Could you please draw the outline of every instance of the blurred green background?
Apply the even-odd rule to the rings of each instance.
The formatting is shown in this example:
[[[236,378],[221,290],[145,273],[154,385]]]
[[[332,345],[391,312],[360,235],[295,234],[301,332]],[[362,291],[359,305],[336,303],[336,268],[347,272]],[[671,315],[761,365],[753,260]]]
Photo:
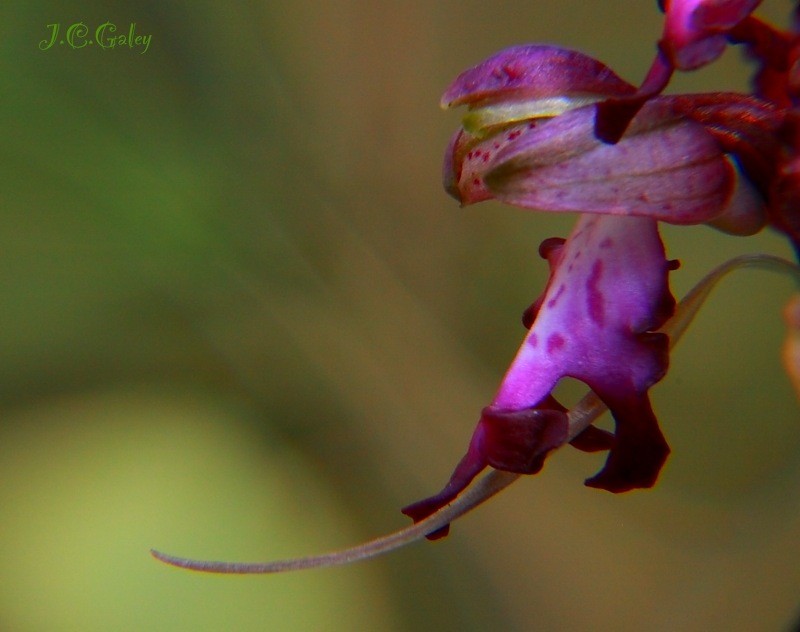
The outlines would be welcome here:
[[[615,496],[581,486],[604,459],[566,449],[553,456],[540,476],[526,479],[454,527],[451,537],[356,566],[269,577],[211,577],[166,568],[148,557],[149,547],[200,558],[264,561],[345,546],[406,524],[397,508],[439,490],[466,446],[481,407],[489,402],[524,333],[518,317],[547,279],[535,249],[544,237],[567,234],[575,217],[551,217],[489,203],[462,210],[440,190],[440,159],[459,115],[438,111],[439,94],[457,73],[508,44],[539,41],[581,48],[637,83],[649,65],[661,24],[655,2],[570,0],[530,2],[336,0],[332,2],[84,2],[65,10],[63,3],[14,1],[2,5],[0,191],[0,629],[12,631],[91,630],[785,630],[800,612],[800,429],[796,400],[780,367],[781,307],[790,294],[790,282],[753,271],[725,282],[674,354],[670,375],[652,393],[673,453],[655,490]],[[669,253],[684,263],[671,280],[679,297],[712,266],[739,252],[790,253],[778,236],[732,239],[702,227],[664,229]],[[149,50],[38,48],[49,24],[82,22],[153,35]],[[730,50],[720,64],[674,83],[675,90],[737,89],[746,85],[739,53]],[[766,13],[782,21],[791,3],[774,2]]]

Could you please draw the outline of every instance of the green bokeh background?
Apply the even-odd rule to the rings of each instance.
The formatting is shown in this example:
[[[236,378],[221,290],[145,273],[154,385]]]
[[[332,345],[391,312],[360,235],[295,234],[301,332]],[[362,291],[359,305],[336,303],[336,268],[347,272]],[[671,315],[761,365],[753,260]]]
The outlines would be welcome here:
[[[661,26],[655,2],[573,0],[526,2],[338,0],[330,2],[204,2],[4,3],[0,44],[0,292],[0,629],[13,631],[88,630],[786,630],[800,609],[800,428],[797,402],[780,367],[781,307],[792,289],[788,281],[749,271],[725,282],[674,354],[670,374],[652,396],[673,454],[655,490],[614,496],[581,486],[604,458],[565,450],[553,456],[540,476],[526,479],[454,527],[451,537],[352,567],[270,577],[220,578],[167,569],[147,556],[149,547],[202,558],[258,560],[319,552],[353,543],[406,524],[397,508],[440,489],[465,447],[481,407],[488,402],[524,333],[517,318],[547,278],[535,249],[544,237],[567,234],[574,217],[530,213],[490,203],[462,210],[440,190],[440,158],[458,115],[437,110],[438,95],[457,73],[501,47],[529,41],[557,42],[596,55],[634,82],[644,76]],[[680,296],[711,267],[740,252],[790,253],[775,234],[737,240],[701,227],[664,229],[669,252],[684,263],[671,282]],[[39,49],[47,24],[85,22],[91,28],[107,21],[153,36],[149,50]],[[740,55],[732,50],[714,67],[674,82],[679,91],[744,88]],[[782,21],[790,2],[772,2],[765,13]]]

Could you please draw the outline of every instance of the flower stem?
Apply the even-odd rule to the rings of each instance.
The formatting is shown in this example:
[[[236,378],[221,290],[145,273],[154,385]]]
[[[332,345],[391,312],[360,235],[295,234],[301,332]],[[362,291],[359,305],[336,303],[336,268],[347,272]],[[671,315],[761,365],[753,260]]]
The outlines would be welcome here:
[[[423,539],[426,535],[445,526],[498,493],[517,479],[520,475],[496,470],[492,470],[450,504],[420,522],[357,546],[326,554],[260,563],[244,563],[194,560],[177,557],[151,550],[152,557],[171,565],[195,571],[229,574],[265,574],[342,565],[377,556],[394,550],[412,542]]]

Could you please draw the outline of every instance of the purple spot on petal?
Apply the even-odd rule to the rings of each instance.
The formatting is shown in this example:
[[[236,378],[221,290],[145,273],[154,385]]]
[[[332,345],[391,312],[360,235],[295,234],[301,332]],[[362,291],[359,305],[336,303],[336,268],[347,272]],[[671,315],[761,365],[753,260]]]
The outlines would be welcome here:
[[[558,288],[554,296],[547,303],[547,308],[554,308],[560,298],[563,294],[566,288],[563,282]]]
[[[613,247],[613,241],[611,238],[607,237],[598,245],[602,249],[609,249],[609,248]]]
[[[593,263],[591,274],[586,282],[587,298],[587,309],[589,317],[600,327],[603,327],[604,317],[604,297],[602,292],[599,288],[600,277],[602,276],[603,264],[599,259]]]
[[[548,354],[552,354],[562,348],[565,344],[565,340],[563,336],[557,333],[554,333],[549,336],[547,340],[547,350]]]
[[[534,333],[529,336],[528,341],[531,347],[536,347],[538,343],[538,339],[536,334]]]
[[[509,81],[512,81],[518,79],[520,75],[519,71],[514,67],[508,64],[504,64],[502,68],[503,73],[504,73]]]

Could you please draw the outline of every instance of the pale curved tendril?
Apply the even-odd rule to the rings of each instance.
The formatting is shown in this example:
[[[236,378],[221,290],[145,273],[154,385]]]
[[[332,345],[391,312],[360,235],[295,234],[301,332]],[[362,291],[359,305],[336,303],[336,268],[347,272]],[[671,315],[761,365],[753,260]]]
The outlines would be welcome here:
[[[265,574],[341,565],[381,555],[423,538],[428,534],[445,526],[496,494],[516,480],[521,475],[493,470],[464,492],[454,501],[420,522],[357,546],[326,554],[260,563],[239,563],[193,560],[171,556],[152,549],[151,554],[157,559],[171,565],[197,571],[228,574]]]
[[[678,305],[672,318],[660,330],[670,336],[670,346],[674,345],[680,338],[697,313],[710,293],[721,279],[731,272],[743,268],[759,268],[792,276],[800,288],[800,269],[797,265],[776,256],[761,254],[748,254],[736,257],[720,265],[704,277],[683,299]]]
[[[516,481],[522,475],[498,470],[492,470],[468,488],[452,502],[422,521],[360,545],[325,554],[267,562],[245,563],[196,560],[169,555],[156,550],[150,550],[153,557],[169,565],[195,571],[222,574],[265,574],[342,565],[382,555],[419,540],[449,524],[483,503]],[[717,267],[699,282],[678,305],[674,315],[661,330],[670,336],[670,347],[674,346],[682,336],[704,302],[719,281],[732,271],[747,267],[755,267],[788,274],[794,278],[800,287],[800,267],[786,260],[768,255],[755,254],[736,257]],[[605,411],[606,407],[591,390],[569,412],[569,440],[574,439]]]

